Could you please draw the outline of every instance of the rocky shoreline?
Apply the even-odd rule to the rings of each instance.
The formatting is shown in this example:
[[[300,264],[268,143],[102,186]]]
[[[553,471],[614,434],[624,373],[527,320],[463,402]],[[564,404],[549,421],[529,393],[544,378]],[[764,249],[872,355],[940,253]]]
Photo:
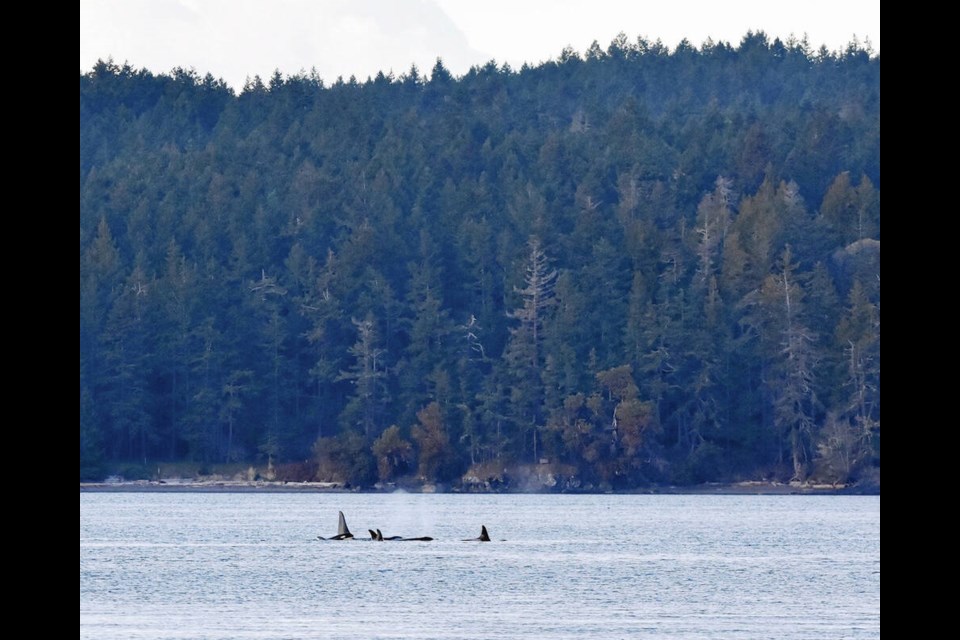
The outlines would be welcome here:
[[[170,479],[166,480],[154,480],[87,482],[80,482],[80,492],[207,492],[312,493],[351,492],[374,493],[391,493],[398,490],[410,493],[551,493],[596,494],[611,493],[626,494],[725,495],[880,495],[879,486],[873,487],[803,483],[782,483],[762,481],[748,481],[733,483],[713,483],[685,486],[666,485],[641,487],[628,491],[592,490],[531,490],[446,487],[428,484],[411,486],[381,485],[370,487],[352,487],[348,484],[324,482],[288,482],[257,480],[218,480]]]

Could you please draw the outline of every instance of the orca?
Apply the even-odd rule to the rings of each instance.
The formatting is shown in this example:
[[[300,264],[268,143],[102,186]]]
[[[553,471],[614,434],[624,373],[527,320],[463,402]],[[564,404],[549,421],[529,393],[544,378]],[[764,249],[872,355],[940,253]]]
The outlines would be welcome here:
[[[367,529],[370,535],[370,539],[374,541],[431,541],[435,539],[428,536],[406,538],[401,536],[396,536],[384,537],[382,533],[379,529]],[[343,512],[339,511],[338,533],[332,537],[326,538],[322,536],[316,536],[320,540],[341,540],[354,539],[354,535],[348,529]],[[490,540],[484,527],[481,536],[478,540]]]
[[[487,542],[491,541],[486,528],[483,524],[481,527],[481,535],[476,538],[466,539],[463,541],[472,541]]]
[[[404,539],[400,536],[394,536],[384,537],[380,529],[376,529],[377,539],[379,541],[388,541],[401,540]]]
[[[433,537],[426,536],[410,538],[399,536],[394,536],[384,537],[382,533],[378,528],[374,531],[369,529],[372,539],[379,541],[432,541]]]
[[[342,511],[339,512],[338,531],[336,535],[329,538],[325,538],[321,536],[316,536],[321,540],[341,540],[352,539],[354,536],[349,530],[346,524],[344,515]]]

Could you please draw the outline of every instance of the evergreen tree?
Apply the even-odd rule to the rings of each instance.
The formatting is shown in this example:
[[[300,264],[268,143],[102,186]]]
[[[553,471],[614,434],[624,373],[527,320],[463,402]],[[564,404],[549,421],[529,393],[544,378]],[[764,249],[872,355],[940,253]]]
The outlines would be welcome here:
[[[836,343],[843,350],[846,375],[843,386],[845,391],[841,416],[847,418],[854,424],[865,441],[871,441],[879,438],[880,374],[880,315],[879,306],[874,304],[867,298],[865,290],[857,280],[850,291],[846,313],[837,326]]]
[[[311,356],[308,373],[315,386],[313,414],[315,423],[313,431],[316,439],[332,434],[337,414],[330,409],[338,405],[339,397],[338,384],[341,359],[338,346],[342,343],[340,328],[343,316],[339,287],[339,264],[334,252],[329,250],[312,288],[308,289],[301,304],[302,310],[308,321],[306,336]]]
[[[451,358],[454,327],[441,297],[440,273],[431,263],[432,259],[429,240],[424,232],[424,259],[420,262],[409,265],[411,275],[407,306],[414,316],[408,319],[408,340],[404,352],[405,358],[398,366],[402,392],[407,401],[408,411],[401,416],[411,422],[417,408],[422,407],[429,400],[438,400],[438,387],[442,385],[441,379],[449,375],[452,369]]]
[[[789,452],[793,480],[804,480],[807,476],[819,402],[815,394],[815,375],[818,358],[815,342],[818,338],[802,322],[803,290],[796,276],[796,267],[789,246],[784,251],[778,265],[778,271],[768,276],[754,297],[757,308],[751,319],[753,329],[759,333],[769,366],[767,382],[773,417],[773,425],[785,450]]]
[[[349,351],[355,362],[349,369],[340,372],[339,380],[349,381],[355,390],[340,416],[341,426],[344,430],[355,429],[370,441],[379,434],[379,427],[387,398],[385,381],[386,375],[385,352],[379,345],[379,341],[376,331],[376,321],[371,313],[363,320],[352,320],[357,333],[357,341]]]
[[[563,459],[594,489],[657,481],[687,482],[775,475],[869,481],[879,460],[880,56],[855,44],[840,54],[752,32],[738,44],[681,42],[672,53],[663,43],[619,35],[609,44],[516,70],[492,61],[455,79],[439,59],[427,77],[418,70],[324,83],[314,74],[252,78],[237,96],[220,81],[181,68],[164,75],[104,61],[80,79],[80,315],[81,469],[84,476],[117,472],[117,464],[161,458],[242,462],[304,460],[314,442],[323,477],[351,483],[374,482],[379,474],[372,446],[386,425],[413,426],[420,411],[436,403],[449,454],[428,471],[439,480],[455,478],[460,464]],[[635,411],[612,396],[596,376],[629,364],[637,391]],[[387,453],[393,478],[421,462]],[[624,436],[627,424],[640,425],[634,445]]]
[[[290,406],[289,397],[290,390],[286,341],[288,340],[286,299],[288,290],[280,284],[277,278],[267,275],[263,269],[259,279],[248,284],[251,297],[251,309],[258,323],[258,346],[262,357],[258,359],[258,372],[261,378],[260,385],[267,397],[265,432],[256,435],[257,445],[260,452],[272,460],[280,456],[289,437],[288,430],[289,421],[285,409]]]
[[[104,400],[109,408],[109,441],[112,445],[111,455],[136,460],[146,464],[148,457],[153,457],[157,436],[150,405],[149,380],[153,353],[149,331],[152,325],[148,317],[150,295],[153,285],[138,265],[127,278],[108,317],[102,338],[106,362]]]
[[[553,295],[557,272],[549,268],[548,260],[538,238],[534,236],[528,241],[529,252],[525,268],[525,287],[514,289],[521,296],[522,306],[507,314],[510,318],[519,321],[519,325],[511,329],[511,338],[504,355],[513,386],[511,397],[513,420],[522,435],[530,429],[533,433],[531,443],[535,460],[537,455],[537,428],[542,425],[544,413],[544,393],[542,375],[544,362],[542,349],[544,320],[555,302]]]

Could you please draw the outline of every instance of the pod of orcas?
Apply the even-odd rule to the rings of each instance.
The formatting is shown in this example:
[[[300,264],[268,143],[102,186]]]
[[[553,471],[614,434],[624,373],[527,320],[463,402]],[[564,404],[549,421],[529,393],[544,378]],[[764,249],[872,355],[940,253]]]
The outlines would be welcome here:
[[[367,529],[371,540],[376,541],[431,541],[435,539],[428,536],[413,537],[393,536],[385,537],[379,529]],[[337,534],[328,538],[317,536],[319,540],[343,540],[354,539],[354,535],[352,534],[347,526],[343,512],[339,512],[338,530]],[[485,525],[481,525],[481,535],[475,538],[464,539],[464,541],[490,542],[490,538]]]

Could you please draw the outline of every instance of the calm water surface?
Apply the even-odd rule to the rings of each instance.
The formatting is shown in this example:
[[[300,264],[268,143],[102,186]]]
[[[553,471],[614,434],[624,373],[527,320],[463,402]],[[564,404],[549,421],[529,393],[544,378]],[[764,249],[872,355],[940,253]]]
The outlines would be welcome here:
[[[806,640],[880,637],[880,497],[871,496],[652,496],[174,493],[80,493],[80,639],[284,639],[307,638],[484,639],[689,638]],[[385,535],[434,536],[435,542],[373,542],[359,538],[370,528],[380,528]],[[357,541],[317,541],[336,533],[340,509]],[[492,543],[462,542],[479,535],[481,523],[488,527]]]

